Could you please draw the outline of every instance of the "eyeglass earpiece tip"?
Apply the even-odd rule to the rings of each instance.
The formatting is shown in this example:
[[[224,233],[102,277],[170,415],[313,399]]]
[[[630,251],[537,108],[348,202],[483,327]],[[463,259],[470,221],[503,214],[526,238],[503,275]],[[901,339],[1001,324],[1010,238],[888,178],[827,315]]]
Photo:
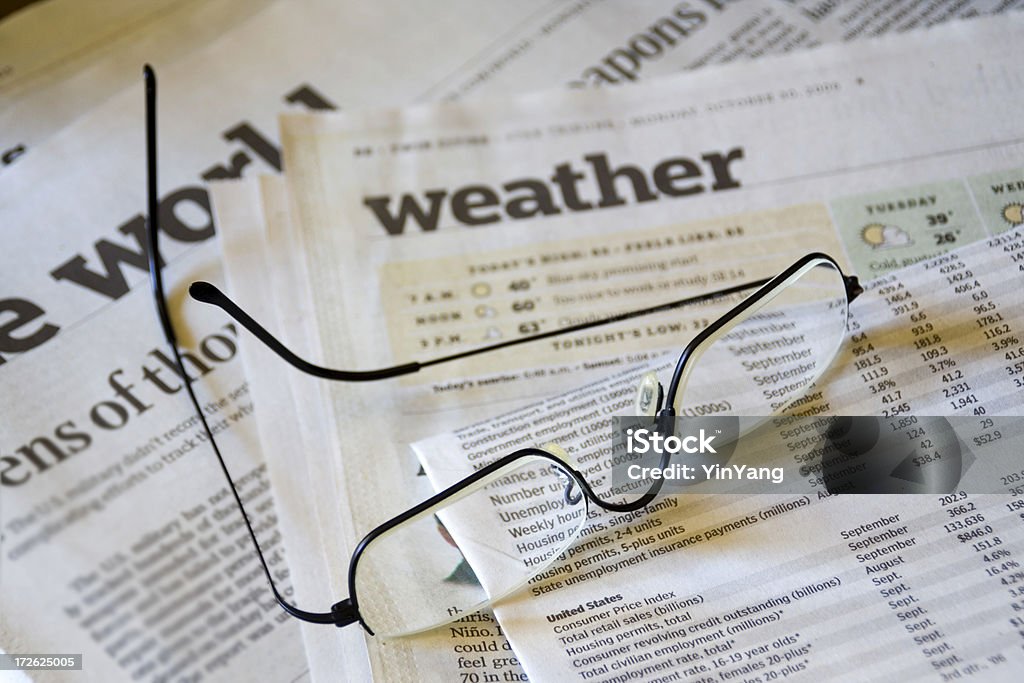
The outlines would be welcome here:
[[[189,295],[195,300],[206,303],[213,303],[218,299],[219,291],[215,286],[208,282],[202,281],[194,281],[189,287]]]

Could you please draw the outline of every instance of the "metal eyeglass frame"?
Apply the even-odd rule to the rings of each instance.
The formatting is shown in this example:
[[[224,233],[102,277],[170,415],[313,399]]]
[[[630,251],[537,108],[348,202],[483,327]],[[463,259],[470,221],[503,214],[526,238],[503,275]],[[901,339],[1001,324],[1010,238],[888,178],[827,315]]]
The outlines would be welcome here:
[[[826,262],[835,267],[844,282],[848,305],[863,291],[856,276],[845,275],[832,257],[822,253],[809,253],[776,276],[654,306],[428,360],[372,370],[357,371],[333,369],[314,364],[296,355],[212,284],[197,281],[190,286],[190,295],[197,300],[218,306],[291,365],[308,374],[325,379],[352,382],[381,380],[414,373],[424,368],[510,347],[709,301],[752,289],[757,290],[696,335],[687,345],[679,357],[667,394],[657,385],[658,423],[673,418],[675,398],[689,360],[695,357],[707,341],[749,310],[771,299],[780,288],[817,262]],[[629,503],[616,503],[600,498],[579,471],[551,452],[537,448],[525,448],[505,456],[370,531],[358,544],[350,560],[348,573],[349,597],[334,604],[325,612],[306,611],[288,602],[278,590],[242,501],[190,382],[186,381],[184,385],[240,511],[275,600],[290,615],[306,622],[344,627],[359,622],[368,633],[374,633],[360,615],[355,588],[356,566],[363,552],[370,543],[388,531],[472,486],[520,459],[537,457],[548,460],[570,478],[563,493],[567,503],[576,505],[583,497],[606,511],[626,513],[642,509],[655,498],[664,481],[658,480],[646,494]],[[164,336],[171,349],[177,369],[188,378],[169,311],[162,276],[162,262],[158,245],[159,223],[157,175],[156,75],[147,64],[144,68],[146,119],[147,181],[147,221],[148,259],[151,288]],[[573,487],[578,487],[581,493],[573,494]],[[661,465],[667,465],[667,452]]]

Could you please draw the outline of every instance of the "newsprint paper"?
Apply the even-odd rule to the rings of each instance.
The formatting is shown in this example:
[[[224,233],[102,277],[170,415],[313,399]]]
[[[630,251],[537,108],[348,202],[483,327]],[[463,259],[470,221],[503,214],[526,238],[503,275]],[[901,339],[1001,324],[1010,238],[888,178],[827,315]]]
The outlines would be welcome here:
[[[106,679],[180,677],[299,679],[307,672],[297,631],[271,604],[215,468],[166,357],[145,288],[141,230],[143,148],[141,93],[134,89],[110,100],[18,160],[4,175],[0,202],[7,231],[2,361],[3,565],[0,569],[0,646],[11,652],[72,650],[84,653],[90,676]],[[274,522],[289,512],[271,505],[267,479],[288,464],[263,465],[254,428],[250,390],[237,363],[239,332],[221,317],[184,303],[184,285],[197,278],[220,278],[204,181],[276,170],[280,164],[272,117],[281,109],[320,109],[556,85],[609,76],[610,85],[733,57],[750,57],[826,39],[826,34],[842,37],[840,18],[868,27],[849,37],[936,22],[958,13],[964,3],[886,3],[869,15],[853,11],[785,14],[787,5],[709,3],[693,40],[675,42],[694,51],[665,50],[654,59],[625,56],[633,36],[679,9],[675,2],[615,4],[523,2],[495,7],[454,1],[426,6],[377,2],[371,14],[334,2],[276,3],[213,45],[161,70],[162,219],[173,307],[180,313],[193,376],[202,376],[204,401],[257,521],[276,574],[288,590],[284,535]],[[315,675],[329,681],[347,666],[336,647],[308,647]],[[295,586],[296,600],[335,598],[335,586]],[[339,634],[322,628],[316,637],[336,644]],[[37,680],[61,680],[67,674],[35,672]],[[342,553],[321,555],[335,566],[352,546]],[[394,676],[414,677],[413,668],[398,669]]]
[[[1018,225],[1021,129],[1014,111],[1024,94],[1011,66],[1019,18],[994,23],[970,22],[892,38],[648,82],[616,92],[544,93],[510,100],[282,118],[282,131],[291,200],[289,220],[297,235],[316,315],[308,329],[327,366],[357,369],[421,360],[662,300],[772,274],[809,249],[828,251],[866,280]],[[488,416],[679,346],[717,313],[706,307],[607,332],[581,334],[428,370],[406,381],[326,387],[340,457],[323,464],[344,487],[338,499],[351,505],[356,531],[364,532],[406,507],[428,490],[406,445],[470,415]],[[372,646],[373,666],[425,656],[433,638],[483,637],[482,651],[505,648],[501,630],[484,615],[470,628]],[[340,530],[322,529],[329,557],[350,553]],[[478,658],[462,657],[457,666],[471,674]],[[345,593],[343,575],[332,576],[334,593]],[[337,509],[335,500],[321,500],[317,506]]]
[[[141,84],[109,100],[57,133],[66,122],[18,114],[20,73],[0,68],[13,94],[4,100],[4,163],[0,200],[6,237],[0,379],[4,406],[0,435],[3,552],[0,570],[0,647],[10,652],[81,652],[89,676],[108,680],[185,677],[297,679],[308,671],[296,627],[272,605],[211,456],[195,434],[199,432],[162,344],[146,288],[142,241],[143,143]],[[192,280],[221,278],[205,182],[278,170],[282,160],[273,134],[277,112],[363,106],[543,87],[627,83],[727,59],[749,58],[840,37],[841,17],[879,32],[942,21],[974,5],[949,3],[889,3],[881,14],[845,10],[815,15],[788,4],[641,2],[521,2],[488,6],[459,0],[423,5],[375,1],[372,11],[356,11],[347,3],[307,0],[272,4],[209,46],[171,65],[156,61],[160,80],[161,205],[172,307],[179,312],[192,375],[202,377],[201,393],[256,520],[277,577],[301,605],[337,598],[337,590],[289,576],[283,555],[288,542],[276,519],[290,516],[300,529],[308,503],[299,495],[284,495],[271,505],[267,476],[280,481],[295,462],[263,464],[253,420],[251,391],[237,362],[239,335],[222,317],[185,303],[184,286]],[[358,678],[362,661],[341,656],[340,640],[360,637],[323,629],[308,631],[309,665],[318,679],[332,680],[350,665]],[[656,55],[640,35],[680,13],[688,15],[685,41],[672,33]],[[333,569],[352,546],[346,537],[344,554],[308,555]],[[32,678],[59,681],[69,674],[39,671]],[[321,519],[340,517],[337,507],[322,510]],[[412,668],[398,669],[392,677],[414,676]]]

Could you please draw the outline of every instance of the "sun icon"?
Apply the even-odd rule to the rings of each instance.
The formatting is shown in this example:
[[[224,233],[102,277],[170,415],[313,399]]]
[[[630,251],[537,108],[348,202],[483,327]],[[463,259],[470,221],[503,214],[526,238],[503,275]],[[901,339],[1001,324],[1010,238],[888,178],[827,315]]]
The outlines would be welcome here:
[[[866,226],[862,229],[861,236],[866,243],[876,248],[880,246],[884,243],[884,226],[878,223],[874,223]]]
[[[1003,217],[1010,225],[1015,226],[1021,225],[1024,221],[1024,204],[1018,202],[1006,204],[1002,212]]]
[[[884,225],[880,223],[871,223],[862,228],[861,235],[862,240],[874,249],[881,249],[912,244],[912,241],[909,236],[904,230],[897,226],[891,225]]]

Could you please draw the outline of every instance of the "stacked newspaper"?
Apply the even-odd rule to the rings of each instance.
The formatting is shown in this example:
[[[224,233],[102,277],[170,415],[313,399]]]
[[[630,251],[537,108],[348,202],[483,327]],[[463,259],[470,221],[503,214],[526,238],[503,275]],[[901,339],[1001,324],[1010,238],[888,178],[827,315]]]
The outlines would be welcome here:
[[[656,369],[724,308],[703,307],[515,348],[379,383],[333,384],[298,373],[219,312],[187,298],[187,285],[198,279],[213,281],[297,353],[330,368],[365,369],[442,356],[773,274],[808,250],[826,251],[864,280],[921,286],[929,260],[969,245],[977,266],[1009,280],[1000,237],[1020,225],[1024,194],[1019,112],[1024,96],[1015,71],[1021,17],[966,18],[1009,9],[1013,3],[527,2],[499,8],[453,0],[425,8],[377,2],[372,12],[318,0],[270,4],[204,47],[157,68],[160,77],[161,213],[171,300],[194,380],[280,588],[303,609],[322,612],[347,595],[347,560],[363,534],[471,469],[459,429],[511,414],[620,371]],[[941,628],[849,644],[861,630],[892,631],[892,615],[872,613],[845,626],[820,615],[867,595],[837,534],[894,513],[885,501],[817,506],[795,530],[784,516],[759,533],[785,539],[785,550],[765,551],[764,536],[719,542],[697,561],[687,556],[687,586],[670,586],[688,605],[695,625],[756,602],[751,618],[780,607],[788,621],[717,642],[678,635],[671,662],[653,641],[618,657],[538,626],[577,603],[627,591],[622,574],[522,597],[443,629],[385,642],[357,629],[296,624],[276,606],[160,335],[145,282],[142,87],[132,87],[75,120],[28,121],[33,88],[4,108],[4,149],[16,150],[0,177],[0,204],[9,231],[0,360],[6,420],[0,421],[0,648],[9,653],[80,653],[89,679],[513,680],[815,677],[1006,676],[1020,666],[1005,585],[973,582],[963,596],[981,606],[963,623],[944,615]],[[828,592],[831,577],[854,589],[824,603],[765,604],[783,591]],[[942,387],[940,374],[904,382],[901,400],[917,408]],[[871,398],[847,391],[817,397],[833,411],[872,410]],[[1014,393],[977,393],[992,413],[1014,414]],[[863,317],[864,333],[900,345],[878,312]],[[760,508],[702,511],[702,531]],[[1020,296],[1008,286],[992,290],[1009,325]],[[807,574],[807,581],[774,584],[781,566]],[[33,680],[70,680],[75,672],[31,671]],[[898,356],[887,370],[900,377],[916,360]],[[660,569],[644,577],[644,590],[668,579]],[[1013,529],[999,533],[1008,550],[1020,545]],[[935,601],[923,579],[913,595]],[[837,375],[857,369],[853,358],[840,363]],[[47,87],[74,93],[71,79]],[[868,654],[875,668],[854,668]]]

